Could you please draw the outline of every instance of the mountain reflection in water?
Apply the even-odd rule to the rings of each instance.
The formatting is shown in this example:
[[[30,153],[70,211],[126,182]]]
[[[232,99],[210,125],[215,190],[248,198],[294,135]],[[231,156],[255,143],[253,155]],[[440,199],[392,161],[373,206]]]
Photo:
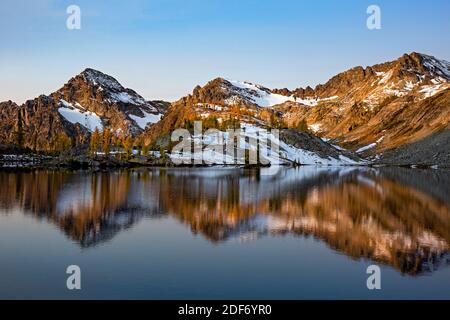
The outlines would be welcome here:
[[[26,214],[50,221],[83,248],[91,247],[111,239],[120,231],[131,227],[144,218],[162,218],[170,214],[198,234],[215,243],[233,240],[243,241],[256,240],[263,236],[280,236],[288,234],[304,237],[311,236],[328,244],[333,249],[354,259],[365,258],[390,265],[401,272],[415,275],[449,264],[450,220],[450,171],[394,168],[366,169],[360,168],[325,168],[303,167],[295,169],[284,169],[274,176],[262,175],[259,170],[227,169],[148,169],[96,173],[53,171],[37,171],[14,173],[0,172],[0,208],[7,209],[19,208]]]

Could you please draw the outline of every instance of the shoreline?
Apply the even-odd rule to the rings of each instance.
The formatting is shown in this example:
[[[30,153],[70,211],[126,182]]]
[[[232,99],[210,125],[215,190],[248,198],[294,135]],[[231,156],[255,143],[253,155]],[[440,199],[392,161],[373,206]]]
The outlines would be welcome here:
[[[84,170],[97,171],[102,170],[107,171],[121,169],[146,168],[207,168],[222,167],[252,169],[260,169],[272,167],[271,165],[259,164],[183,164],[178,165],[173,163],[169,157],[165,158],[138,156],[133,156],[127,160],[118,159],[114,156],[86,156],[66,157],[46,155],[30,154],[0,154],[0,171],[44,170]],[[300,164],[292,162],[285,162],[278,165],[281,167],[301,167],[305,166],[326,167],[341,167],[343,168],[354,167],[377,168],[384,167],[420,169],[428,169],[432,170],[443,169],[450,169],[450,164],[446,165],[417,163],[406,164],[402,163],[398,164],[393,163],[373,162],[369,161],[365,163],[349,164]]]
[[[101,163],[96,164],[88,163],[72,162],[70,163],[66,162],[54,163],[56,162],[44,163],[26,163],[19,161],[0,161],[0,172],[11,171],[9,172],[20,171],[38,170],[65,171],[63,170],[75,171],[79,170],[86,171],[109,171],[146,168],[177,169],[175,168],[192,169],[225,168],[258,169],[266,169],[272,167],[269,165],[251,165],[229,164],[187,164],[179,165],[169,164],[147,163],[135,162],[131,161],[127,162]],[[425,170],[450,170],[450,166],[429,165],[419,164],[386,164],[370,163],[368,164],[355,164],[335,165],[313,164],[281,164],[280,167],[285,168],[313,167],[324,168],[377,168],[403,168]]]

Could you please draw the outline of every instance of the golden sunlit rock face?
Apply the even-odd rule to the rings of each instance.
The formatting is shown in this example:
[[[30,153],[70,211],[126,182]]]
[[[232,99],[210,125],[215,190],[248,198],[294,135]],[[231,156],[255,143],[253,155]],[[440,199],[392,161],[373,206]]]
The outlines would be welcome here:
[[[276,176],[261,176],[258,171],[220,170],[146,170],[85,174],[80,173],[35,171],[18,174],[0,173],[0,182],[2,189],[0,196],[0,206],[10,208],[19,207],[37,218],[47,219],[58,226],[69,237],[85,248],[108,240],[122,230],[131,227],[144,217],[168,216],[174,218],[191,229],[193,233],[198,234],[213,242],[256,240],[264,236],[284,236],[313,237],[327,244],[331,248],[354,259],[364,258],[387,264],[404,273],[417,274],[447,262],[450,240],[450,204],[445,195],[448,187],[432,189],[436,184],[450,185],[450,172],[415,171],[417,176],[412,178],[408,169],[396,169],[395,173],[388,170],[299,168],[283,170]]]

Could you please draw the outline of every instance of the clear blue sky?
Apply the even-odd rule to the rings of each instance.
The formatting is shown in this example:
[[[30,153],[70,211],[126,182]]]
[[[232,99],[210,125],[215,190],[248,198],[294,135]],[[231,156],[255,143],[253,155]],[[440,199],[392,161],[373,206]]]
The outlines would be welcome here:
[[[147,99],[176,99],[190,92],[197,85],[219,76],[258,83],[271,87],[286,87],[291,88],[322,83],[335,74],[357,65],[364,66],[395,59],[404,53],[415,51],[426,53],[450,61],[450,0],[421,1],[417,0],[309,0],[121,0],[0,0],[0,101],[11,99],[19,103],[43,93],[48,94],[59,88],[69,79],[87,67],[96,68],[115,77],[125,86],[133,88]],[[71,4],[78,4],[82,11],[82,30],[70,31],[66,28],[66,7]],[[366,8],[372,4],[380,5],[382,12],[382,30],[371,31],[366,28]]]

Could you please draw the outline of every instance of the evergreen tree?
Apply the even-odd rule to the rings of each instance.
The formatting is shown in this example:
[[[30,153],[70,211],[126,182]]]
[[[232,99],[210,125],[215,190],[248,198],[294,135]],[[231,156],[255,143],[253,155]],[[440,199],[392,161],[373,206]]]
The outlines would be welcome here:
[[[98,149],[100,142],[100,133],[97,127],[92,134],[90,141],[90,149],[91,155],[95,155],[98,150]]]
[[[149,145],[144,143],[142,147],[142,155],[146,157],[150,156],[149,155]]]
[[[303,119],[299,121],[297,125],[297,129],[300,131],[305,132],[309,132],[309,128],[305,119]]]
[[[125,151],[127,161],[128,160],[132,154],[133,146],[133,139],[131,135],[128,135],[124,137],[123,144]]]
[[[111,132],[109,129],[105,129],[103,132],[102,141],[102,149],[106,156],[108,156],[110,152],[111,142],[112,137]]]

